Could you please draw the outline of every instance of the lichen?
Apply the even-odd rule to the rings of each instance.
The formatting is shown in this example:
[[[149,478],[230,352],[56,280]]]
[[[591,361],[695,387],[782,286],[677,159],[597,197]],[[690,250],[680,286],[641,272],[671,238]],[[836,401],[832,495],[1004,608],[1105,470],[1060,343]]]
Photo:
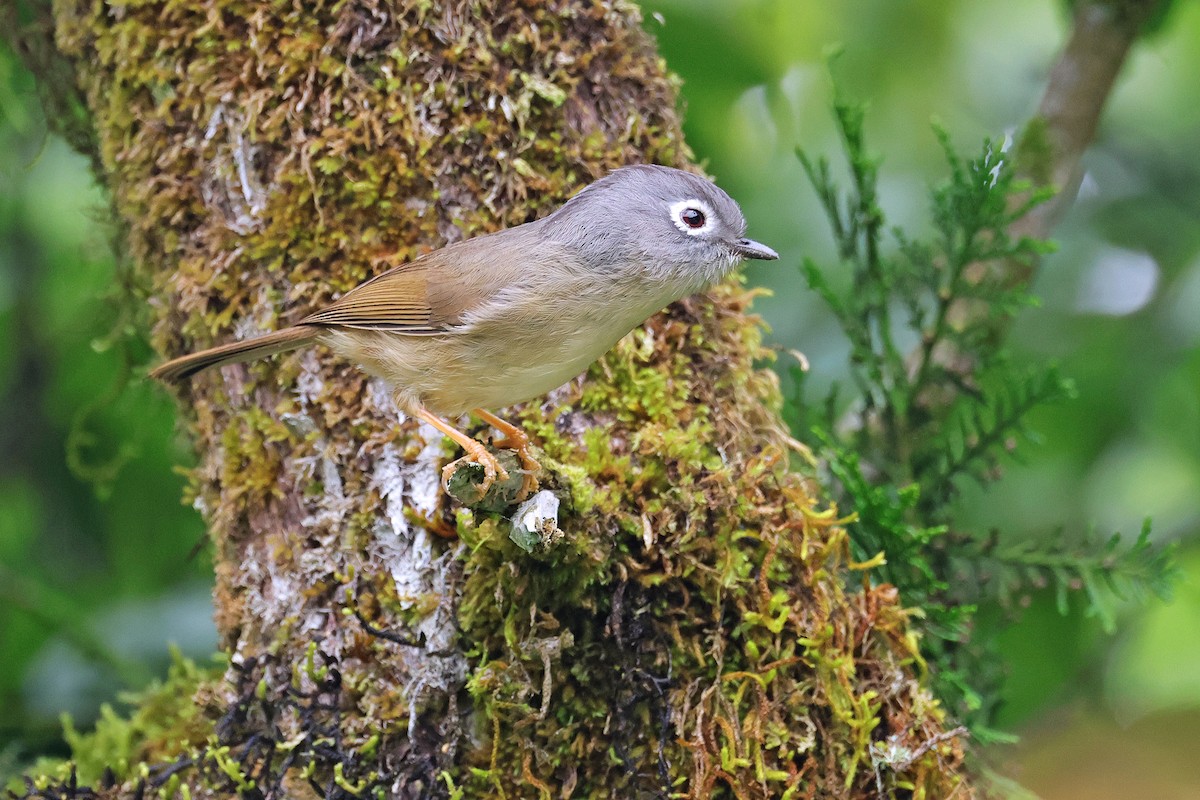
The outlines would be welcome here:
[[[298,354],[201,374],[183,392],[185,416],[200,455],[187,498],[206,513],[215,547],[217,622],[230,665],[201,708],[206,734],[178,754],[139,750],[108,794],[365,796],[634,797],[968,796],[959,776],[961,741],[943,734],[941,712],[920,687],[916,652],[899,600],[887,586],[848,584],[846,535],[811,483],[788,471],[788,442],[777,416],[779,397],[747,291],[735,280],[673,307],[624,340],[584,378],[515,413],[542,451],[543,485],[560,498],[557,536],[532,553],[513,543],[504,511],[455,508],[435,493],[439,441],[397,412],[376,383],[325,353]],[[677,88],[628,2],[467,0],[276,5],[181,0],[120,4],[82,0],[57,7],[57,45],[73,61],[96,126],[99,158],[143,282],[155,347],[171,354],[285,324],[388,266],[442,244],[542,216],[588,181],[623,163],[646,161],[685,166],[690,158],[675,110]]]

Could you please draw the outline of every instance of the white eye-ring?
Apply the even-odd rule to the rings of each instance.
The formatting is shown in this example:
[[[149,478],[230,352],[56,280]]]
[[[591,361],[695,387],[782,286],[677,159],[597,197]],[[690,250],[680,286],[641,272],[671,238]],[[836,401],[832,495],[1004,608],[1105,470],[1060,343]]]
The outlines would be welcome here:
[[[679,201],[671,205],[670,210],[671,220],[680,231],[688,235],[693,236],[706,232],[711,226],[714,217],[711,207],[702,200],[693,198]]]

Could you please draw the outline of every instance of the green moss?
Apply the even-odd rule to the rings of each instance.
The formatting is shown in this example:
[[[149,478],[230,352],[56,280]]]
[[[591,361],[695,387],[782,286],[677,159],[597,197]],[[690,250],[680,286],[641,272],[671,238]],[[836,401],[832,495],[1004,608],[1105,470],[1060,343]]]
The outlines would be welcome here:
[[[1054,177],[1052,172],[1055,161],[1054,147],[1049,137],[1048,124],[1044,117],[1034,115],[1021,132],[1016,149],[1016,156],[1021,173],[1029,177],[1035,186],[1042,187],[1051,185]]]
[[[469,796],[527,792],[572,777],[578,796],[610,796],[648,785],[631,777],[630,764],[660,763],[678,777],[660,789],[705,798],[723,786],[738,797],[742,787],[759,786],[765,797],[822,787],[834,796],[875,778],[870,745],[880,734],[885,704],[896,709],[894,679],[878,672],[880,663],[900,664],[913,658],[912,642],[902,634],[903,613],[881,602],[887,626],[878,617],[854,636],[850,597],[839,586],[847,548],[834,512],[818,512],[771,452],[733,469],[714,456],[718,441],[736,449],[741,426],[753,418],[752,401],[773,402],[770,382],[757,379],[758,336],[726,380],[713,382],[681,366],[676,355],[712,348],[728,354],[731,336],[744,343],[744,318],[710,317],[697,324],[681,324],[687,312],[651,323],[651,337],[628,339],[597,368],[606,380],[586,387],[579,407],[614,416],[583,434],[582,475],[570,476],[590,487],[590,510],[560,521],[570,545],[534,565],[490,527],[491,547],[472,546],[459,619],[479,661],[468,686],[485,718],[493,720],[493,737],[471,769],[454,775],[455,786]],[[748,474],[785,483],[785,501],[765,506],[741,477]],[[659,350],[639,347],[649,339],[674,341]],[[938,782],[935,773],[925,770],[917,782]],[[553,659],[543,653],[547,640],[554,646]],[[923,724],[939,718],[934,705]],[[744,396],[748,385],[764,395]]]
[[[34,769],[44,787],[76,779],[81,784],[94,784],[109,776],[118,782],[139,775],[144,764],[169,762],[204,742],[211,733],[214,720],[209,714],[214,707],[205,701],[208,690],[220,675],[222,669],[202,668],[173,650],[172,661],[166,680],[154,683],[142,690],[121,695],[121,704],[131,709],[127,717],[120,714],[109,704],[104,704],[93,730],[84,734],[77,730],[69,717],[63,717],[64,737],[71,751],[71,760],[60,762],[40,762]]]

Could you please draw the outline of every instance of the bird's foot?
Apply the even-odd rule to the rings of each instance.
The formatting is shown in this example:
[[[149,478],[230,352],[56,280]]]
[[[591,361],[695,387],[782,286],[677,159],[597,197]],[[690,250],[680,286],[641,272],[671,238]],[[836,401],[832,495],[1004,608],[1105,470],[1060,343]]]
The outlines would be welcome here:
[[[449,494],[451,479],[464,463],[475,463],[484,469],[484,479],[476,486],[480,499],[484,498],[496,480],[506,481],[510,478],[507,470],[502,466],[496,456],[478,442],[470,439],[469,443],[462,443],[466,455],[446,465],[442,471],[442,478],[443,486]]]
[[[537,474],[541,467],[532,454],[529,437],[522,429],[483,409],[476,409],[475,414],[496,429],[502,434],[502,438],[493,440],[492,445],[498,448],[514,450],[521,463],[522,485],[517,500],[525,500],[538,488]]]

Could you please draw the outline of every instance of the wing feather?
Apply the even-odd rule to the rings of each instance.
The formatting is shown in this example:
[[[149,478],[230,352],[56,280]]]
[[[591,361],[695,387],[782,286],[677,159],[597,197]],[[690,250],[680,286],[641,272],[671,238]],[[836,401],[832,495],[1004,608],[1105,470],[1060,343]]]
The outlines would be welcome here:
[[[349,291],[340,298],[302,320],[299,324],[332,326],[423,335],[458,332],[472,314],[491,303],[499,292],[537,277],[536,272],[555,264],[572,264],[576,262],[564,248],[538,235],[542,220],[456,243],[394,268]]]
[[[436,319],[430,304],[428,286],[429,280],[427,259],[419,259],[392,269],[360,285],[333,302],[303,319],[300,324],[332,326],[372,330],[385,330],[418,334],[441,333],[452,327]]]

